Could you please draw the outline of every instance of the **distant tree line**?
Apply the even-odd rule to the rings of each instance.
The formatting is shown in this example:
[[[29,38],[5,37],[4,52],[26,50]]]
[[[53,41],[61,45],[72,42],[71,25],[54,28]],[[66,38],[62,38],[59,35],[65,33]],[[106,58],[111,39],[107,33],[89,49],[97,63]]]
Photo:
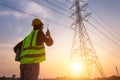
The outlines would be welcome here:
[[[4,76],[0,77],[0,80],[20,80],[18,77],[17,79],[15,74],[13,74],[12,77],[8,77]]]
[[[74,78],[62,77],[58,77],[60,78],[56,78],[42,79],[38,79],[41,80],[89,80],[88,78]],[[115,76],[114,74],[113,76],[112,76],[105,78],[96,78],[90,80],[93,80],[120,80],[120,77]],[[12,77],[8,77],[4,76],[0,77],[0,80],[19,80],[21,79],[17,78],[15,74],[13,74]]]

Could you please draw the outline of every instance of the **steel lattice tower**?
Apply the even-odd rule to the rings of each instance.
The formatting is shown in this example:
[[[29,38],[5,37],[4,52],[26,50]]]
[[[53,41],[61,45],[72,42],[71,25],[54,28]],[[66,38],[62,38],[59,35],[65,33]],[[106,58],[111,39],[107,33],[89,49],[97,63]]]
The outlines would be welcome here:
[[[71,9],[73,12],[72,16],[74,19],[73,28],[74,26],[74,34],[73,39],[71,52],[70,57],[70,63],[73,59],[74,60],[82,61],[86,67],[85,66],[86,70],[85,73],[86,73],[88,78],[92,77],[89,75],[92,74],[91,68],[92,69],[98,70],[96,71],[99,72],[102,77],[105,77],[105,74],[99,61],[98,57],[92,44],[88,34],[84,25],[83,22],[81,14],[82,8],[81,9],[81,4],[85,3],[84,2],[84,0],[73,0],[73,4],[71,8]]]

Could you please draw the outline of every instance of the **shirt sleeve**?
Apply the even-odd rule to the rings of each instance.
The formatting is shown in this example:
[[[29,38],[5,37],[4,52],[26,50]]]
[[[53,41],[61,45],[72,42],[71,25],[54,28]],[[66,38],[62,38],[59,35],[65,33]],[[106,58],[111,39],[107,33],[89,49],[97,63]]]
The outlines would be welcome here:
[[[47,46],[51,46],[53,43],[53,39],[50,37],[46,36],[43,32],[44,31],[39,31],[37,37],[37,45],[40,45],[44,42]]]

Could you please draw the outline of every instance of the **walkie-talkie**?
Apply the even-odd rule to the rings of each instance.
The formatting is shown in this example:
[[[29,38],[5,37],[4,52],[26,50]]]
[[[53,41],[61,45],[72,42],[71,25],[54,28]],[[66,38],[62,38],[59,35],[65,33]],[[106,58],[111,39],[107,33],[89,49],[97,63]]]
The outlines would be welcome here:
[[[49,31],[48,27],[49,29],[49,23],[47,26],[47,31]]]
[[[50,34],[48,27],[49,29],[49,23],[47,26],[47,30],[46,35],[49,36]]]

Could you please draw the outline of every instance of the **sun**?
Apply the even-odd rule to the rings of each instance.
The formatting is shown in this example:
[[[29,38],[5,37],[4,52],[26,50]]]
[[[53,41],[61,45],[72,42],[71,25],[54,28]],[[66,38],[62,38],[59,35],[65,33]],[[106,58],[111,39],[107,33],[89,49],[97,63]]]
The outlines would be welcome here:
[[[72,74],[80,74],[82,71],[82,64],[80,62],[76,61],[75,61],[71,63],[70,66],[70,70]]]

